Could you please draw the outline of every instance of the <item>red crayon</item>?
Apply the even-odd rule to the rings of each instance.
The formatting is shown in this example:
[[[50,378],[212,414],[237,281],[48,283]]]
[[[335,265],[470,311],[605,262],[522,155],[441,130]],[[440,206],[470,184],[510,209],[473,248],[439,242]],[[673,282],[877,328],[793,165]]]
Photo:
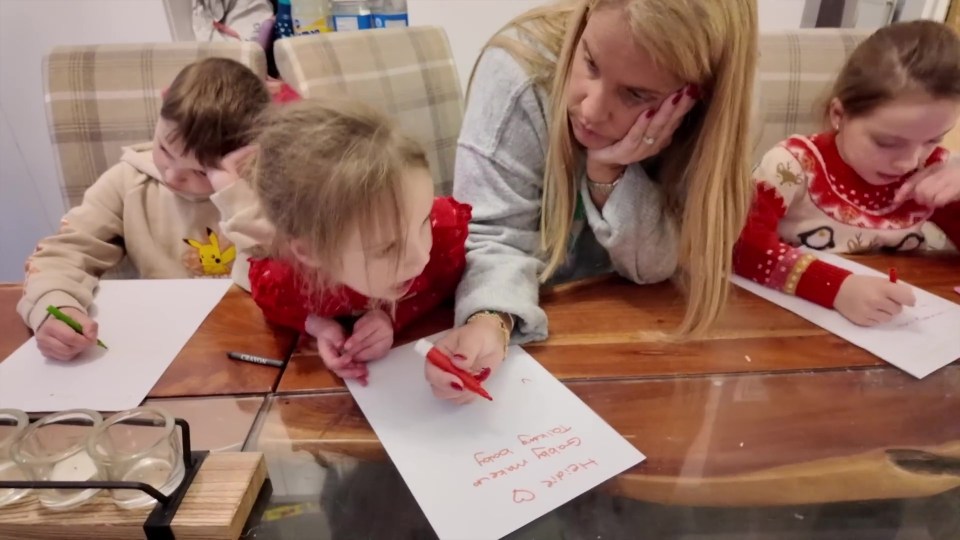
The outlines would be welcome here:
[[[457,367],[447,355],[427,340],[421,339],[415,344],[415,351],[424,356],[432,364],[438,368],[459,378],[463,387],[481,396],[488,400],[492,401],[493,399],[472,374]]]
[[[896,269],[891,267],[889,270],[889,281],[892,283],[897,283],[898,279],[897,273]]]

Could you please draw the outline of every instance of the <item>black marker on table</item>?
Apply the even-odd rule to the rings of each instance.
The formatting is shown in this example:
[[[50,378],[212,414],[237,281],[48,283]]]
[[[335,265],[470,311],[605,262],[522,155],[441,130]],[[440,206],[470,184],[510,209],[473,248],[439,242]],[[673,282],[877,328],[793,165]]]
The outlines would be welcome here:
[[[272,359],[245,353],[234,352],[227,353],[228,358],[235,360],[264,365],[275,367],[283,367],[284,363],[280,360]]]

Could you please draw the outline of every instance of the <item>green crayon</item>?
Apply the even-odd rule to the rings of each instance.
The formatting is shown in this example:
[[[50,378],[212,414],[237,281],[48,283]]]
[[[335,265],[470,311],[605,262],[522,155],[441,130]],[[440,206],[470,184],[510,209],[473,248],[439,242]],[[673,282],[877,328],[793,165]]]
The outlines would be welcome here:
[[[55,318],[63,322],[79,334],[83,335],[83,329],[81,325],[56,307],[51,305],[45,309]],[[105,349],[108,349],[106,345],[99,339],[97,341],[97,345]]]

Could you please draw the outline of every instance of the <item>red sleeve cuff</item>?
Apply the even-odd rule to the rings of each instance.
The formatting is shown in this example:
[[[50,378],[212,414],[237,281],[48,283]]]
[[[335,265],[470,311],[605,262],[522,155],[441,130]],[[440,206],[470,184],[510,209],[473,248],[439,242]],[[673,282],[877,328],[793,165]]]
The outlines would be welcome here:
[[[836,296],[842,283],[852,272],[815,259],[803,273],[797,285],[796,295],[829,309],[833,309]]]

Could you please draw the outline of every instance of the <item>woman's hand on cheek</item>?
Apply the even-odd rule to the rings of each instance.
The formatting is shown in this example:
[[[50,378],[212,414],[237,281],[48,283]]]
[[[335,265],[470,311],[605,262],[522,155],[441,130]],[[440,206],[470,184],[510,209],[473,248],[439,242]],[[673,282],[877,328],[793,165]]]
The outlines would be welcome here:
[[[921,205],[933,208],[939,208],[960,200],[960,158],[955,158],[924,169],[911,176],[898,190],[895,196],[895,203],[902,203],[907,200],[912,199]]]
[[[639,117],[623,139],[607,147],[587,152],[587,163],[589,168],[591,163],[609,166],[626,166],[654,156],[671,144],[674,133],[687,113],[693,108],[699,96],[699,91],[688,85],[668,97],[658,106],[641,113]]]
[[[342,326],[335,320],[311,315],[306,319],[305,330],[316,339],[317,350],[320,357],[326,367],[343,379],[357,379],[365,387],[368,374],[368,370],[365,363],[355,361],[351,354],[341,352],[345,342],[345,332]]]
[[[440,339],[435,345],[452,359],[454,365],[472,374],[476,380],[482,383],[492,375],[504,360],[505,345],[502,331],[495,321],[484,318],[479,318],[458,328],[453,329]],[[462,381],[457,377],[438,368],[429,362],[425,362],[425,376],[430,385],[435,396],[459,404],[469,403],[479,396],[463,387]]]

